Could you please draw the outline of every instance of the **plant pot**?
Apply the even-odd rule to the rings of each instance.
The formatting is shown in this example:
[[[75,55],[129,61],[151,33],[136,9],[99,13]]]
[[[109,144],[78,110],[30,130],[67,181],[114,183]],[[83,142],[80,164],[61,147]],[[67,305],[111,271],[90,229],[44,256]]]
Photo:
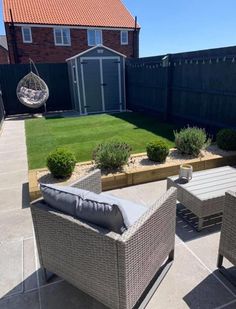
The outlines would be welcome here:
[[[189,182],[192,178],[193,167],[191,165],[187,164],[182,164],[180,167],[179,174],[179,178],[181,179],[185,179]]]

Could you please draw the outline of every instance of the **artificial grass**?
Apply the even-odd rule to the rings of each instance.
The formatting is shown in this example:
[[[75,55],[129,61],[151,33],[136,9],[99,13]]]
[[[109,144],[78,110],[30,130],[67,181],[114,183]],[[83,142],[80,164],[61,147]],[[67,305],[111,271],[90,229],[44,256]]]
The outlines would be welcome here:
[[[29,168],[33,169],[45,167],[47,155],[53,150],[58,147],[65,147],[71,150],[75,153],[78,162],[84,161],[92,159],[92,153],[97,144],[105,140],[116,138],[126,142],[132,146],[132,153],[144,152],[146,148],[146,144],[151,141],[158,139],[165,140],[171,148],[174,144],[173,126],[166,123],[159,122],[156,117],[147,116],[137,113],[127,113],[129,112],[110,115],[106,114],[86,116],[73,118],[69,118],[47,119],[43,118],[26,120],[25,125]]]

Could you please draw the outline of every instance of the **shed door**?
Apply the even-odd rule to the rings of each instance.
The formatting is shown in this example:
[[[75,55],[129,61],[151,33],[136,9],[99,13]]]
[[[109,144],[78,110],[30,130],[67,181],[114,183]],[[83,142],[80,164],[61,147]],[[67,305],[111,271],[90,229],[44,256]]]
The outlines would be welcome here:
[[[85,111],[88,113],[99,112],[103,111],[103,102],[101,88],[101,80],[100,67],[100,63],[99,59],[81,59],[82,72],[83,76],[83,95]]]
[[[121,99],[120,80],[120,63],[119,58],[115,59],[111,59],[102,59],[103,81],[104,100],[105,110],[108,111],[120,110]]]

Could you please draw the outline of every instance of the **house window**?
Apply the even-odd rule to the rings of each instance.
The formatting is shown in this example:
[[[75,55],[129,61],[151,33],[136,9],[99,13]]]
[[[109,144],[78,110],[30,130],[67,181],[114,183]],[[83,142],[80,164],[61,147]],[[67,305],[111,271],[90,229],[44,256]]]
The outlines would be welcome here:
[[[89,30],[87,31],[88,41],[88,46],[93,46],[97,45],[102,44],[102,31],[100,30]]]
[[[31,28],[29,27],[22,27],[22,34],[23,42],[26,43],[32,43],[32,37]]]
[[[70,29],[68,28],[54,28],[54,39],[55,45],[62,46],[70,46],[71,44],[70,33]]]
[[[128,31],[121,30],[123,31],[120,32],[121,41],[121,45],[128,45]]]

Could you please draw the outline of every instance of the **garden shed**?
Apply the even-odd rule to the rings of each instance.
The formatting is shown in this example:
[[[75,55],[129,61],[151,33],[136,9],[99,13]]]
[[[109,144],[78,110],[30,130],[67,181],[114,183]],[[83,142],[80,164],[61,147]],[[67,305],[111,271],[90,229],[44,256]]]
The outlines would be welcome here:
[[[106,112],[122,111],[126,109],[125,96],[125,56],[120,53],[102,45],[98,45],[86,51],[67,59],[73,108],[83,114]]]

